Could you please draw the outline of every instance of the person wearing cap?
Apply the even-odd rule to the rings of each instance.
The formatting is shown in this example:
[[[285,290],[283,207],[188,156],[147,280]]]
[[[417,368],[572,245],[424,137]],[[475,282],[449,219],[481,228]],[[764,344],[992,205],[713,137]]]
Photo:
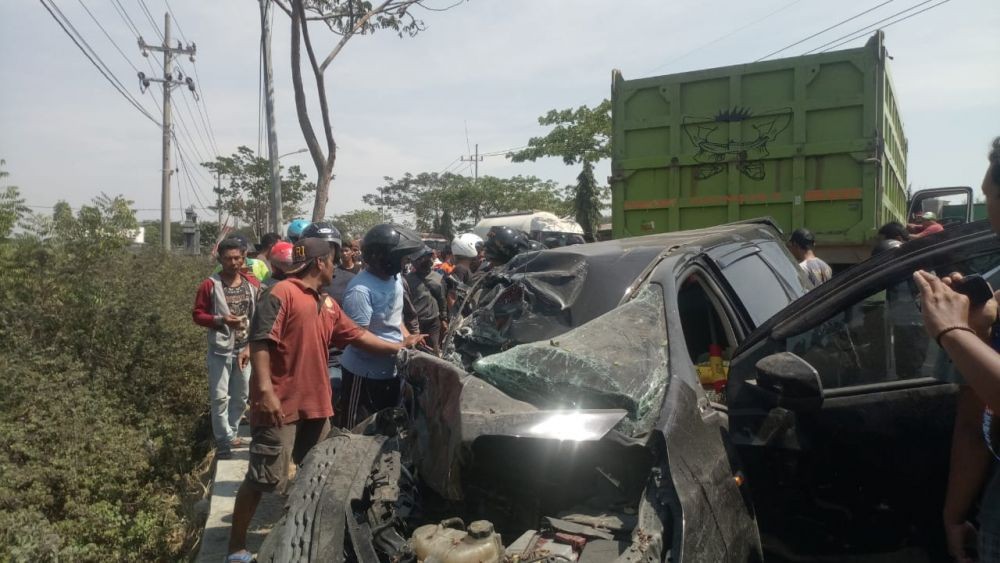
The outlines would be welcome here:
[[[409,337],[397,342],[388,342],[357,326],[322,289],[334,276],[336,252],[327,241],[319,238],[301,238],[293,247],[291,268],[286,271],[288,278],[279,282],[262,294],[250,330],[251,361],[253,368],[250,392],[251,403],[250,418],[252,439],[247,473],[236,497],[227,561],[251,561],[251,556],[246,550],[247,529],[263,492],[283,492],[287,486],[289,462],[301,463],[307,452],[327,435],[333,410],[327,367],[328,342],[332,342],[339,346],[356,346],[371,354],[385,357],[393,361],[397,352],[420,341],[420,337]]]
[[[435,353],[439,353],[439,347],[442,331],[447,329],[448,313],[448,306],[446,301],[444,277],[438,272],[433,269],[434,251],[427,247],[412,262],[413,270],[405,275],[409,294],[417,315],[420,333],[428,334],[427,343]]]
[[[917,224],[911,224],[907,226],[911,234],[909,238],[916,239],[944,231],[944,226],[937,221],[937,215],[929,211],[921,214],[917,218]]]
[[[286,241],[277,241],[271,248],[269,253],[271,266],[271,272],[269,278],[262,283],[262,288],[268,288],[287,278],[285,272],[292,267],[292,254],[293,244]]]
[[[208,329],[208,346],[207,361],[209,394],[211,406],[211,424],[216,447],[216,457],[223,459],[231,457],[231,448],[245,445],[237,435],[240,420],[246,408],[250,373],[248,334],[249,319],[253,317],[259,288],[259,280],[243,271],[244,251],[239,240],[229,237],[219,244],[217,252],[220,270],[203,281],[197,292],[192,314],[195,323]]]
[[[828,264],[816,256],[814,251],[815,245],[815,237],[812,232],[805,228],[801,228],[794,231],[790,237],[788,248],[806,274],[813,287],[817,286],[830,280],[834,274]]]

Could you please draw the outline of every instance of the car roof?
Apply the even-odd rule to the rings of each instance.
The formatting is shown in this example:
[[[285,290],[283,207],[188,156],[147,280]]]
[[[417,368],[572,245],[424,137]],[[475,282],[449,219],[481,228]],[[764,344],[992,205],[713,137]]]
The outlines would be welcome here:
[[[513,270],[521,272],[542,272],[552,268],[568,269],[568,264],[584,262],[587,274],[579,294],[569,305],[569,313],[573,326],[579,326],[616,307],[629,289],[664,255],[680,250],[705,251],[718,246],[761,239],[762,229],[770,231],[769,238],[780,238],[781,232],[769,217],[747,221],[727,224],[709,228],[626,238],[580,245],[575,245],[539,251],[535,257],[527,259],[520,265],[511,264]]]

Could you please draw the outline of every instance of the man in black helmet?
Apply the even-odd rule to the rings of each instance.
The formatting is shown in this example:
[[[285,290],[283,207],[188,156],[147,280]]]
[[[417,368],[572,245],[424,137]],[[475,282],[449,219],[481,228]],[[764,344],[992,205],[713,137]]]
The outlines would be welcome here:
[[[518,254],[532,250],[531,240],[523,233],[509,227],[498,226],[491,228],[487,235],[484,245],[486,258],[493,268],[504,265]]]
[[[401,342],[410,335],[403,322],[403,308],[404,290],[400,274],[405,260],[414,258],[424,249],[424,243],[418,234],[409,229],[391,224],[380,224],[369,230],[363,238],[362,250],[366,268],[351,281],[344,296],[344,310],[356,324],[389,342]],[[342,391],[338,403],[345,416],[343,422],[345,427],[352,427],[377,411],[400,405],[401,383],[397,373],[395,358],[375,355],[354,346],[348,346],[341,357],[342,373]]]

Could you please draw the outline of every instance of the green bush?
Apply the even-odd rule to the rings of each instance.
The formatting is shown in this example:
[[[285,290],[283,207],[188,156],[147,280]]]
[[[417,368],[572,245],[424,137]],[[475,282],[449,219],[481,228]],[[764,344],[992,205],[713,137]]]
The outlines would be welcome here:
[[[197,284],[212,269],[207,260],[131,250],[115,228],[116,215],[99,212],[97,217],[80,212],[80,221],[47,240],[29,236],[0,241],[0,560],[39,561],[177,560],[185,557],[194,525],[181,501],[191,474],[204,459],[209,449],[204,331],[191,322],[191,309]]]

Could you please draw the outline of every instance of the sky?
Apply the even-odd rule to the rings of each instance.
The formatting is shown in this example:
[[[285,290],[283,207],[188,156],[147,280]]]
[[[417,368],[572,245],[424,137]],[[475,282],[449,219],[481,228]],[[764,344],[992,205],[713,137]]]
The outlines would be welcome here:
[[[913,188],[981,184],[988,142],[1000,133],[1000,3],[995,0],[726,0],[468,0],[447,11],[415,10],[427,29],[414,38],[399,38],[390,32],[352,39],[327,72],[327,90],[339,150],[327,213],[331,215],[363,207],[362,196],[375,191],[384,178],[411,173],[453,171],[472,175],[471,164],[457,159],[478,147],[486,154],[525,145],[530,137],[546,133],[536,120],[550,109],[592,105],[609,96],[612,68],[628,79],[750,62],[857,15],[853,19],[777,55],[795,56],[921,3],[932,9],[885,29],[893,79],[909,145],[908,176]],[[0,6],[0,155],[10,176],[35,211],[44,212],[61,199],[76,207],[103,193],[132,199],[141,219],[159,218],[161,132],[100,76],[38,0],[4,0]],[[182,90],[174,90],[175,125],[191,170],[175,175],[172,218],[181,219],[180,206],[211,206],[213,177],[195,163],[233,153],[239,145],[260,149],[259,84],[260,13],[254,0],[118,0],[147,43],[158,42],[153,22],[162,27],[168,1],[176,19],[173,33],[197,44],[196,63],[181,59],[183,73],[196,73],[200,102]],[[140,93],[135,68],[156,76],[140,53],[136,37],[111,0],[53,0],[117,77],[158,120],[153,95]],[[279,154],[292,153],[305,147],[295,114],[290,68],[288,18],[278,9],[274,15],[273,60]],[[533,175],[571,185],[579,171],[555,158],[517,164],[495,155],[480,162],[480,175]],[[338,38],[317,25],[311,33],[321,58]],[[299,164],[310,177],[316,173],[307,154],[291,154],[280,161],[285,165]],[[426,0],[425,5],[442,9],[455,0]],[[598,179],[610,175],[607,160],[597,168]],[[110,42],[85,10],[89,9],[114,41]],[[863,46],[868,34],[843,47]],[[307,98],[318,124],[316,98]]]

